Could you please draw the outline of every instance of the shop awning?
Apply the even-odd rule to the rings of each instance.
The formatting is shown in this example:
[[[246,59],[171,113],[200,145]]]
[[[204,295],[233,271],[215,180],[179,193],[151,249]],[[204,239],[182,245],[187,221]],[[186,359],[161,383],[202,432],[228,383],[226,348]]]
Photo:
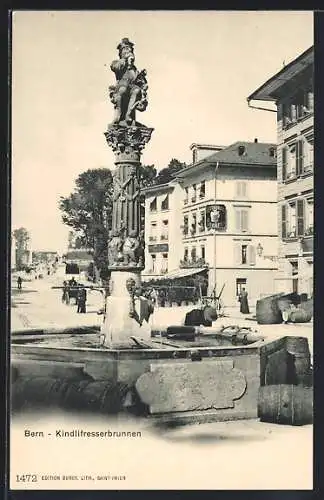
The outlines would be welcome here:
[[[175,279],[194,275],[199,273],[207,269],[206,267],[201,267],[203,268],[187,268],[179,269],[172,271],[171,271],[163,276],[163,279]]]

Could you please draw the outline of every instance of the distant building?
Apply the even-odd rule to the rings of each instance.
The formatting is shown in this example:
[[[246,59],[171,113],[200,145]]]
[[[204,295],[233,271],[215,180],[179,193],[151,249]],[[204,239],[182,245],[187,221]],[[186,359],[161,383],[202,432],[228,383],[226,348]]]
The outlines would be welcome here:
[[[227,306],[237,305],[237,297],[242,287],[246,288],[252,301],[262,294],[273,293],[274,287],[274,274],[277,269],[277,235],[276,212],[277,197],[276,180],[276,145],[259,143],[256,141],[252,143],[238,142],[226,147],[208,146],[214,153],[195,161],[176,174],[175,180],[168,184],[154,187],[144,190],[146,200],[145,209],[146,265],[144,276],[153,276],[180,277],[207,271],[210,293],[216,288],[217,295],[224,286],[222,298]],[[168,226],[168,240],[164,238]],[[167,258],[168,265],[164,266]]]
[[[277,155],[278,205],[279,249],[279,270],[276,281],[276,288],[278,292],[293,292],[313,294],[313,235],[314,231],[313,210],[313,176],[314,164],[313,153],[314,135],[313,114],[314,110],[313,93],[314,49],[311,47],[273,76],[265,83],[248,97],[249,104],[253,100],[274,102],[277,106],[277,124],[278,136]]]
[[[66,274],[79,274],[88,270],[90,265],[93,264],[93,256],[88,249],[68,249],[67,253],[62,258],[66,266]]]

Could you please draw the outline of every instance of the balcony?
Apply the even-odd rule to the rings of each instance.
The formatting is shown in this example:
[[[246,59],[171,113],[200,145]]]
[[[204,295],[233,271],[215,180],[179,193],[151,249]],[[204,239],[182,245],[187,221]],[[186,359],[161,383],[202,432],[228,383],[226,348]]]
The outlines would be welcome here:
[[[179,268],[199,268],[204,267],[208,268],[210,266],[206,262],[204,258],[191,259],[191,260],[185,258],[185,259],[180,260]]]
[[[157,241],[157,237],[155,236],[149,236],[149,240],[150,242],[154,242]]]
[[[168,235],[166,234],[162,234],[161,237],[161,241],[168,241]]]

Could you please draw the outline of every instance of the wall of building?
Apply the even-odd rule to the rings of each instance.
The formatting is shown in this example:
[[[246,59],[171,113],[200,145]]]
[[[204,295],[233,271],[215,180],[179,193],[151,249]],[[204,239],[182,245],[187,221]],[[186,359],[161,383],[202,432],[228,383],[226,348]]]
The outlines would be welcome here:
[[[313,111],[287,125],[284,118],[287,114],[287,106],[293,99],[292,90],[286,92],[278,102],[277,125],[278,149],[278,167],[277,171],[278,181],[278,208],[277,217],[279,240],[278,256],[279,270],[276,280],[276,291],[288,293],[294,291],[312,295],[313,283],[313,233],[313,225],[312,216],[313,206],[304,201],[304,231],[296,231],[295,237],[293,231],[283,236],[282,232],[283,220],[282,205],[289,206],[298,200],[311,200],[313,196],[313,172],[314,168],[313,149]],[[288,179],[286,174],[296,167],[296,142],[303,140],[303,173],[292,173]],[[298,80],[294,81],[290,88],[295,90],[311,83],[311,74],[308,81]],[[286,227],[291,229],[293,223],[291,217]],[[291,162],[287,167],[287,159]]]
[[[176,184],[166,188],[162,186],[160,190],[157,186],[152,192],[148,192],[145,197],[145,268],[143,272],[143,276],[160,275],[164,273],[178,268],[179,262],[179,256],[181,253],[181,239],[180,235],[181,215],[180,205],[182,197],[181,186]],[[169,209],[162,209],[162,202],[168,194]],[[150,208],[152,202],[156,197],[156,210],[152,211]],[[153,272],[152,255],[155,255],[155,268]],[[168,226],[167,234],[163,221],[168,221],[167,228]],[[152,228],[153,222],[157,225],[153,235]],[[164,256],[167,255],[167,263]]]

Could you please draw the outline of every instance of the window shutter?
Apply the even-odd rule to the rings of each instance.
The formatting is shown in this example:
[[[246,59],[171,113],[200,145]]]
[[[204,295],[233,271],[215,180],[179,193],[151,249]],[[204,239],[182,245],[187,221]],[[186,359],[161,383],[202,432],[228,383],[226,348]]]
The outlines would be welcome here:
[[[290,109],[290,115],[291,119],[293,122],[296,121],[297,117],[297,106],[295,104],[291,104]]]
[[[287,149],[285,146],[282,150],[282,179],[283,181],[286,179],[287,173]]]
[[[286,238],[287,236],[287,207],[286,205],[282,205],[281,210],[281,225],[282,229],[281,234],[282,239]]]
[[[297,201],[297,236],[303,236],[304,234],[304,226],[305,228],[304,217],[305,213],[304,206],[304,199],[300,199],[298,200]]]
[[[241,195],[242,197],[246,197],[247,195],[247,186],[246,182],[242,181],[244,182],[241,182]]]
[[[241,213],[241,230],[244,231],[248,231],[248,211],[246,210],[242,210]]]
[[[241,214],[240,210],[236,210],[235,213],[235,221],[236,231],[239,232],[241,231],[241,219],[240,214]]]
[[[296,142],[296,175],[298,176],[303,172],[304,156],[304,145],[302,140]]]
[[[239,265],[241,264],[241,245],[239,243],[235,243],[234,246],[234,265],[238,266]]]
[[[256,263],[256,251],[254,246],[252,245],[248,245],[247,252],[248,252],[247,257],[248,255],[248,263],[251,265],[255,265]]]
[[[238,181],[236,184],[236,196],[239,197],[241,196],[241,182]]]

